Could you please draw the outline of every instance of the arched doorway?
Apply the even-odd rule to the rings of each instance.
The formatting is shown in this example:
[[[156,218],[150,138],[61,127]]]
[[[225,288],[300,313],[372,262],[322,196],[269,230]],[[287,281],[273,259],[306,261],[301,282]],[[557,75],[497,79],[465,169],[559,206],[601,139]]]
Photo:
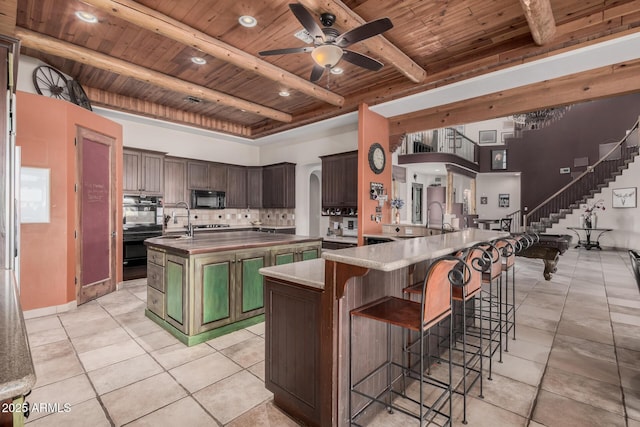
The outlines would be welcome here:
[[[320,225],[321,203],[321,196],[320,171],[316,170],[310,174],[309,183],[309,236],[320,236]]]

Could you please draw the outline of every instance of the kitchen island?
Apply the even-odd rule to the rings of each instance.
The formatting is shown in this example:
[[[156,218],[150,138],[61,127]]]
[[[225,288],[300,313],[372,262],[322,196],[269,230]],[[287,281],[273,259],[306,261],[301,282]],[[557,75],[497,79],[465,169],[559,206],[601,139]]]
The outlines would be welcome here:
[[[478,243],[508,236],[507,232],[467,229],[462,231],[326,252],[321,259],[291,265],[267,267],[259,271],[265,276],[266,324],[265,385],[274,395],[274,403],[304,424],[318,426],[346,426],[349,422],[348,406],[349,402],[349,314],[350,310],[387,295],[402,296],[402,289],[408,284],[422,278],[431,260],[471,246]],[[364,322],[354,322],[352,335],[357,338],[354,343],[354,382],[366,372],[386,360],[386,349],[381,348],[386,340],[386,328]],[[394,350],[393,358],[400,362],[400,348]],[[367,409],[372,417],[379,408],[372,407]],[[363,404],[361,400],[354,399],[354,409]],[[400,342],[399,331],[394,331],[395,341]],[[384,381],[371,386],[384,388]]]
[[[170,235],[147,239],[147,304],[146,315],[189,346],[264,321],[264,279],[259,273],[260,268],[319,258],[321,244],[321,238],[248,231],[235,231],[197,234],[193,237]]]

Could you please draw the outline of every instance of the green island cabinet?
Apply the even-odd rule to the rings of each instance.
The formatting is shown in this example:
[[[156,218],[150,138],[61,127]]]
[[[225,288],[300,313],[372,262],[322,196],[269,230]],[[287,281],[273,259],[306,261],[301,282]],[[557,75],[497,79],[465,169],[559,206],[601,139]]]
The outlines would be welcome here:
[[[264,320],[264,277],[258,272],[261,267],[318,258],[321,250],[321,240],[309,242],[277,244],[272,246],[246,248],[191,254],[173,252],[170,248],[148,244],[147,316],[158,323],[187,345],[194,345],[216,337],[260,322]]]

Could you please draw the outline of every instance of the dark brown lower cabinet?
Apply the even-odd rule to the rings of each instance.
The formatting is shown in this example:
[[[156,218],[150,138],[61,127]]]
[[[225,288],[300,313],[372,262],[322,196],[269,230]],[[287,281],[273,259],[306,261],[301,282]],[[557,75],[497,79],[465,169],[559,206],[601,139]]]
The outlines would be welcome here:
[[[270,278],[266,278],[265,285],[266,335],[266,352],[265,383],[267,389],[274,393],[274,403],[307,425],[318,426],[320,418],[320,326],[319,312],[322,289],[309,289]]]

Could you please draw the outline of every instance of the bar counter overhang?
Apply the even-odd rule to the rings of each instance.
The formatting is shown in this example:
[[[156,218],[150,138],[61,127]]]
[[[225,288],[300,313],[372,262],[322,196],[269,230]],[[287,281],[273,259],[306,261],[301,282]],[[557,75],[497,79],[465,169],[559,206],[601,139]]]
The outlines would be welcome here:
[[[402,289],[409,283],[423,278],[430,261],[480,243],[508,236],[508,232],[470,229],[455,232],[322,253],[322,259],[298,263],[264,268],[259,271],[265,276],[266,353],[265,384],[274,394],[274,402],[291,415],[309,425],[332,426],[345,426],[349,424],[349,313],[352,309],[387,295],[402,296]],[[354,359],[354,371],[364,372],[386,355],[386,349],[379,348],[387,331],[370,325],[362,327],[354,325],[353,334],[359,337],[358,353]]]

